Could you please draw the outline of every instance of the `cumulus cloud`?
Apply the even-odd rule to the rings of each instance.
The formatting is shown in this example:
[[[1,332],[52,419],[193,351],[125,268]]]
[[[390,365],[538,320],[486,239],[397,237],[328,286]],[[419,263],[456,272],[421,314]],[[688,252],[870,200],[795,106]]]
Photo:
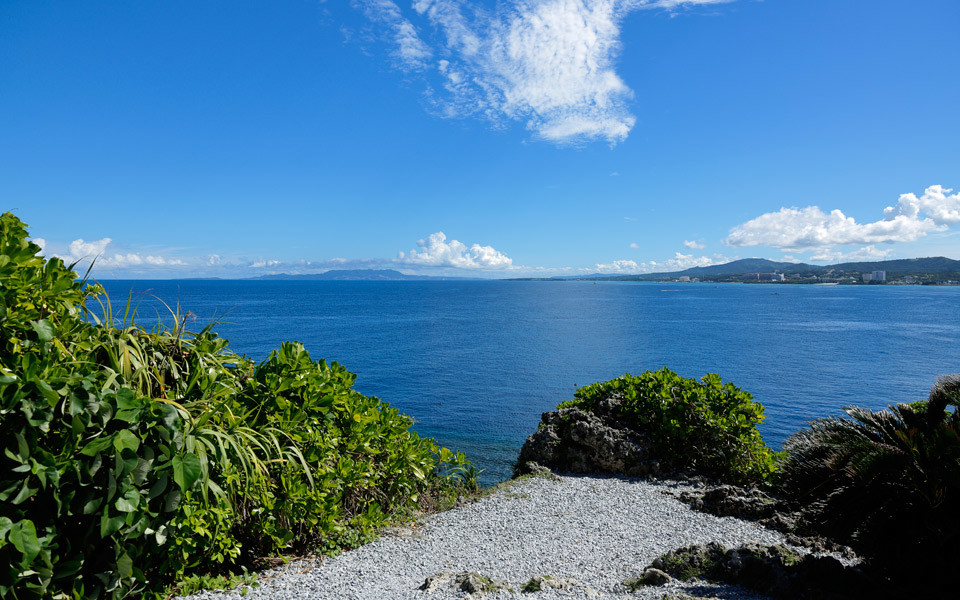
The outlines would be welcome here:
[[[700,267],[729,262],[734,260],[720,254],[716,254],[711,257],[705,256],[698,256],[676,252],[673,258],[663,261],[650,261],[638,263],[632,260],[616,260],[606,264],[601,263],[594,266],[597,272],[608,274],[628,274],[679,271],[694,267]]]
[[[40,250],[38,253],[39,254],[43,253],[47,245],[46,239],[42,238],[33,238],[29,241],[31,241],[38,246],[39,246]]]
[[[414,0],[409,18],[393,0],[353,0],[371,22],[391,33],[393,53],[407,70],[423,70],[429,66],[430,75],[439,79],[438,87],[430,87],[428,96],[443,117],[480,116],[497,123],[507,120],[521,121],[538,137],[560,143],[605,139],[612,143],[624,140],[636,122],[627,105],[634,93],[614,70],[621,49],[620,24],[629,13],[639,10],[674,10],[684,7],[722,3],[726,0],[512,0],[501,4],[496,12],[487,11],[478,1]],[[411,21],[414,17],[423,22],[436,37],[430,46]]]
[[[857,250],[846,253],[839,251],[835,251],[829,248],[819,250],[809,258],[810,260],[834,263],[884,260],[891,252],[891,250],[880,249],[873,245],[868,245]]]
[[[702,267],[729,262],[731,259],[725,256],[719,254],[715,254],[711,257],[705,256],[697,256],[693,254],[684,254],[680,252],[676,252],[673,258],[660,262],[654,261],[644,262],[642,265],[646,272],[660,272],[679,271],[695,267]]]
[[[595,270],[600,273],[609,274],[631,274],[644,272],[641,267],[636,261],[630,260],[616,260],[608,264],[597,264]]]
[[[949,195],[952,190],[936,185],[927,188],[921,198],[911,193],[901,195],[897,205],[884,209],[884,218],[875,222],[859,223],[838,209],[826,213],[816,206],[801,208],[781,208],[779,212],[768,213],[733,228],[725,242],[732,246],[767,246],[790,251],[804,251],[814,249],[827,249],[834,246],[904,242],[914,241],[932,232],[944,230],[960,221],[960,194]]]
[[[895,219],[902,216],[913,219],[917,219],[921,213],[925,214],[938,225],[943,226],[956,225],[960,220],[960,193],[949,195],[954,190],[944,188],[940,185],[934,185],[927,188],[922,196],[918,198],[915,194],[911,193],[902,194],[896,205],[885,209],[884,214],[886,219]]]
[[[699,243],[695,240],[686,240],[682,243],[686,248],[693,249],[701,249],[705,248],[705,244]]]
[[[249,267],[253,268],[257,268],[274,267],[280,265],[282,261],[276,260],[266,260],[261,257],[260,256],[257,260],[249,264]]]
[[[89,242],[79,238],[71,242],[68,246],[67,252],[63,254],[53,254],[68,264],[95,261],[96,267],[116,268],[185,266],[187,263],[180,259],[170,258],[157,255],[146,255],[139,253],[121,253],[107,254],[107,248],[113,240],[108,237]]]
[[[447,241],[446,235],[442,232],[437,232],[417,242],[418,249],[412,249],[409,253],[399,252],[396,261],[400,263],[413,265],[473,269],[504,269],[512,266],[512,259],[490,246],[484,246],[474,243],[468,249],[467,245],[456,240]]]
[[[632,243],[628,246],[632,249],[639,249],[640,245],[634,242],[635,243]]]

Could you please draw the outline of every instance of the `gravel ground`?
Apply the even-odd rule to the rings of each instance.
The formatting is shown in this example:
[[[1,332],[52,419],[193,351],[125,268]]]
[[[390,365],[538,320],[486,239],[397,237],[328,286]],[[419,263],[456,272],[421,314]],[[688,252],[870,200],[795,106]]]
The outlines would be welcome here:
[[[566,476],[557,481],[540,478],[512,482],[478,502],[425,518],[413,527],[394,530],[368,545],[333,558],[310,561],[297,561],[259,575],[260,587],[250,589],[243,598],[367,600],[396,599],[441,600],[466,597],[466,593],[447,588],[428,593],[418,589],[428,577],[439,572],[473,571],[493,579],[507,580],[516,592],[499,592],[485,597],[542,599],[601,598],[661,599],[665,593],[678,592],[724,598],[758,598],[740,588],[699,583],[683,585],[675,583],[631,593],[622,588],[622,580],[639,575],[658,555],[685,545],[717,541],[729,547],[753,540],[766,544],[784,543],[782,535],[750,522],[696,512],[670,495],[685,487],[675,483],[655,483],[639,480]],[[520,594],[520,587],[535,574],[575,579],[580,583],[568,589]],[[239,598],[239,592],[204,592],[189,598]]]

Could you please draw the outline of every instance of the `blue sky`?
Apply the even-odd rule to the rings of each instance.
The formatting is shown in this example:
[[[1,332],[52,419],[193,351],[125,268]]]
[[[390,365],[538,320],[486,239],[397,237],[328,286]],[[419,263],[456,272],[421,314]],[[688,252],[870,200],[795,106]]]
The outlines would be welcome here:
[[[333,268],[393,268],[408,272],[489,277],[670,270],[754,256],[811,262],[943,255],[960,260],[960,48],[960,4],[954,0],[690,0],[349,0],[264,2],[50,2],[9,0],[0,4],[0,206],[25,220],[46,254],[76,259],[99,255],[98,277],[248,277],[271,272],[318,272]]]

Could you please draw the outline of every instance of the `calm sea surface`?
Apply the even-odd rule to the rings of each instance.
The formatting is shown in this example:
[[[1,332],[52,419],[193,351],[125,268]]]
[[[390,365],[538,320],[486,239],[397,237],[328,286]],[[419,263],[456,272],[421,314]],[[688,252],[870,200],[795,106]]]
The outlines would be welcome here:
[[[463,282],[204,281],[103,281],[115,304],[122,304],[131,288],[141,300],[140,322],[149,326],[156,317],[154,295],[197,315],[193,329],[218,318],[217,332],[229,339],[233,350],[261,361],[284,340],[302,341],[315,359],[337,360],[357,375],[356,390],[381,398],[417,420],[416,430],[450,447],[464,450],[490,481],[506,478],[525,437],[536,428],[541,413],[568,399],[578,386],[666,366],[690,378],[713,372],[752,393],[766,408],[767,418],[760,431],[773,447],[812,418],[838,414],[840,406],[857,404],[873,408],[925,398],[937,375],[960,371],[960,288],[930,287],[470,281]]]

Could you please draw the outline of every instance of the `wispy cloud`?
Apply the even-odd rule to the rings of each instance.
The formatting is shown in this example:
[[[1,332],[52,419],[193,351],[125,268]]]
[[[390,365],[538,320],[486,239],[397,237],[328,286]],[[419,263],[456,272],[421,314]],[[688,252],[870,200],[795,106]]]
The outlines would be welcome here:
[[[393,0],[352,0],[373,24],[388,32],[393,54],[405,70],[425,70],[440,81],[428,89],[428,98],[439,114],[446,117],[480,116],[493,122],[520,121],[539,138],[563,144],[602,139],[614,144],[625,139],[637,120],[627,106],[634,93],[615,71],[616,61],[621,51],[620,24],[629,13],[640,10],[676,10],[687,7],[722,3],[727,0],[513,0],[502,4],[492,13],[476,1],[438,0],[415,0],[408,17]],[[418,19],[432,35],[427,42],[412,20]]]
[[[411,249],[408,253],[399,252],[396,261],[403,264],[437,267],[449,267],[463,269],[504,269],[512,266],[512,259],[490,246],[485,246],[475,243],[470,246],[456,240],[447,241],[446,235],[442,232],[437,232],[417,242],[418,249]]]
[[[398,65],[405,70],[421,70],[427,67],[429,59],[433,57],[433,52],[420,37],[414,25],[404,17],[398,5],[391,0],[353,0],[352,4],[361,10],[370,21],[382,28],[383,35],[391,44]]]
[[[686,248],[693,249],[701,249],[705,248],[705,244],[699,242],[695,240],[686,240],[682,243]]]
[[[777,212],[767,213],[733,228],[725,242],[732,246],[767,246],[789,251],[827,250],[833,246],[889,243],[914,241],[932,232],[943,231],[960,221],[960,194],[949,195],[952,190],[936,185],[927,188],[921,197],[911,193],[901,195],[896,205],[885,208],[883,219],[867,223],[858,223],[838,209],[826,213],[816,206],[801,208],[782,208]]]

